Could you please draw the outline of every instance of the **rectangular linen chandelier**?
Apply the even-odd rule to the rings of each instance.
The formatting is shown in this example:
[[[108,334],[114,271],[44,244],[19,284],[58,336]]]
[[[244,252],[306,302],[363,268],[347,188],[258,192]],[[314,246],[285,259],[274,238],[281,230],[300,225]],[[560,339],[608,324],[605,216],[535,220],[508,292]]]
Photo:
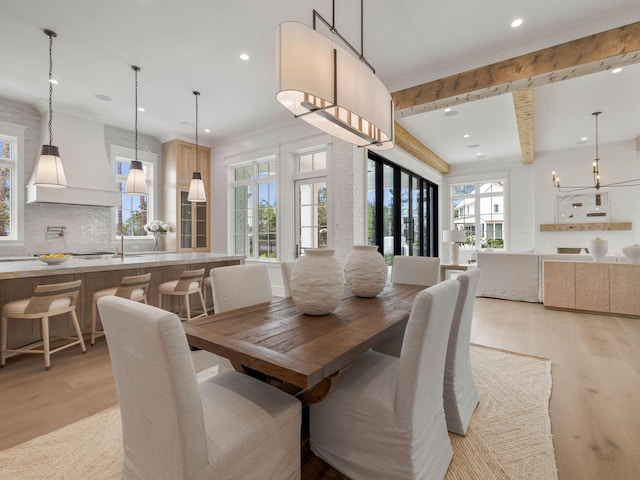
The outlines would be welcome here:
[[[314,10],[313,29],[297,22],[282,22],[276,30],[276,99],[296,116],[325,132],[353,144],[378,150],[393,149],[394,106],[391,96],[361,52],[357,52],[332,26]],[[315,30],[316,16],[354,52],[355,56]]]

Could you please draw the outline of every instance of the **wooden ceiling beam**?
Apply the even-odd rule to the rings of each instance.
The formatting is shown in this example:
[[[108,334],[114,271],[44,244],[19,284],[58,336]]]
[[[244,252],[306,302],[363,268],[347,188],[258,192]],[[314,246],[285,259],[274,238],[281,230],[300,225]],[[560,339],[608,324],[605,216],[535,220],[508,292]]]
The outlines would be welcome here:
[[[640,22],[631,24],[541,50],[409,88],[392,93],[392,97],[395,104],[395,118],[401,118],[500,94],[521,90],[535,86],[606,70],[611,68],[640,62]]]
[[[394,141],[395,145],[442,174],[447,174],[452,170],[449,164],[423,144],[403,127],[399,123],[395,122],[394,129]]]
[[[533,87],[528,89],[512,92],[519,138],[520,142],[523,164],[531,164],[535,161],[534,144],[534,110],[533,99],[534,101]]]

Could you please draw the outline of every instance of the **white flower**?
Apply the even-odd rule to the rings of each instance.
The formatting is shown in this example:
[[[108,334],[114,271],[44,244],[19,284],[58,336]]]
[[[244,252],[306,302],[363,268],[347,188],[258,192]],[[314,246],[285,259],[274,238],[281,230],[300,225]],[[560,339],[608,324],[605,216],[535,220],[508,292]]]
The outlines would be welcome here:
[[[164,234],[170,231],[170,225],[161,220],[154,220],[144,225],[144,231],[155,234]]]

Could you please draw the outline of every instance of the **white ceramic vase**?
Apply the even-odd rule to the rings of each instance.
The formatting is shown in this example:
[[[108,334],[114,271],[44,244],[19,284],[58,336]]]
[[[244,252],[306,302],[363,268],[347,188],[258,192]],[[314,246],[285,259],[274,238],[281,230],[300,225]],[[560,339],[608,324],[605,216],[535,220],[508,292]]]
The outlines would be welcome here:
[[[633,244],[622,249],[623,254],[633,263],[636,264],[640,263],[640,244]]]
[[[334,249],[304,249],[305,254],[296,261],[291,274],[291,296],[294,303],[303,313],[311,315],[325,315],[333,311],[339,304],[344,293],[344,280],[343,269],[334,255]]]
[[[594,260],[594,262],[601,262],[606,255],[608,248],[608,241],[597,237],[597,238],[590,240],[588,244],[589,253],[590,253]]]
[[[348,257],[344,267],[344,275],[347,288],[356,296],[361,297],[374,297],[382,291],[386,284],[388,268],[382,255],[377,251],[378,247],[374,245],[354,245]]]

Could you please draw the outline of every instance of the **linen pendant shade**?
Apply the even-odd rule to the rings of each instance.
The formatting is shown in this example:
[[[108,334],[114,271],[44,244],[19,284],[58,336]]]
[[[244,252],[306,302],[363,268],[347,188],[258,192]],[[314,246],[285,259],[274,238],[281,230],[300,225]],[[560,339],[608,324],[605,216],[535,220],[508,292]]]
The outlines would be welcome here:
[[[276,29],[276,99],[297,117],[329,134],[356,145],[377,150],[393,149],[394,106],[391,96],[385,86],[365,63],[329,39],[303,24],[296,22],[283,22]]]
[[[144,195],[148,194],[148,189],[144,172],[141,162],[137,160],[138,144],[138,84],[137,75],[140,70],[140,68],[136,66],[131,66],[135,73],[135,159],[131,161],[126,183],[125,192],[126,194],[137,195]]]
[[[53,145],[52,124],[53,115],[52,104],[53,83],[52,78],[52,70],[53,66],[52,57],[52,49],[53,39],[58,34],[45,28],[44,32],[49,38],[49,102],[48,106],[49,112],[48,128],[49,134],[49,145],[42,145],[41,152],[36,169],[34,181],[34,185],[39,186],[53,188],[67,188],[67,182],[58,147]]]
[[[193,91],[196,101],[196,138],[195,161],[195,171],[193,172],[188,195],[188,201],[193,202],[206,202],[206,194],[201,174],[198,168],[198,98],[200,93],[196,91]]]

